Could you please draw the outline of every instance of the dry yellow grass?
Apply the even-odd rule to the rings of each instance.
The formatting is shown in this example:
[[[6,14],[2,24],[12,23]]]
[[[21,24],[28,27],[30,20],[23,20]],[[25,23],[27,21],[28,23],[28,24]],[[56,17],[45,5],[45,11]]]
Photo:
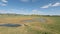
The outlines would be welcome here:
[[[13,17],[13,18],[12,17],[8,17],[8,18],[0,18],[0,25],[1,23],[17,23],[17,24],[22,24],[23,26],[17,27],[17,28],[6,28],[6,31],[1,32],[3,34],[5,33],[5,34],[35,34],[35,31],[46,31],[48,29],[44,28],[44,26],[42,26],[42,23],[36,21],[30,22],[28,23],[28,22],[25,23],[25,22],[21,22],[25,20],[32,20],[33,18],[38,18],[38,17],[29,17],[27,18],[27,17]],[[46,18],[47,20],[46,24],[52,24],[52,20],[48,18]],[[2,28],[0,28],[1,30]],[[5,32],[3,33],[3,32]],[[25,25],[24,24],[25,24]],[[27,25],[27,26],[26,26]]]
[[[23,20],[24,20],[33,19],[31,18],[27,18],[19,17],[21,18],[16,17],[18,18],[14,18],[8,17],[10,18],[0,18],[0,23],[19,23]]]

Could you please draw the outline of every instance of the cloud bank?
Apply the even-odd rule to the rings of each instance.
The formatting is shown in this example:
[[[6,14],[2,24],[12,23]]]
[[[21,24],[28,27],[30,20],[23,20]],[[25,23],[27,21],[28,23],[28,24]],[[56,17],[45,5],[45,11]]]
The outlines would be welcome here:
[[[39,8],[46,8],[55,7],[60,6],[60,2],[57,2],[53,4],[51,3],[52,4],[45,5]]]
[[[8,0],[1,0],[0,6],[7,6]]]
[[[31,0],[19,0],[22,2],[29,2]]]

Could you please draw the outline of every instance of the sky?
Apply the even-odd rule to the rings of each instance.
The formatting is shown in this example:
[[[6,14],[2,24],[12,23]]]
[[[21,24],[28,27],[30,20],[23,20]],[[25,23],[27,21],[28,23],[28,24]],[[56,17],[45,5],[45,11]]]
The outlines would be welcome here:
[[[29,15],[33,14],[44,15],[60,15],[60,0],[0,0],[0,13],[10,13],[23,14]]]

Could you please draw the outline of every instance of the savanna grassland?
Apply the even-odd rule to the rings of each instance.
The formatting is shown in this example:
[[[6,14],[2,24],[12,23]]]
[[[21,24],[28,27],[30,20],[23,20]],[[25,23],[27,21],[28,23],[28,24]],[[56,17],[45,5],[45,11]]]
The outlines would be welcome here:
[[[0,34],[60,34],[60,17],[58,16],[34,16],[36,15],[30,16],[26,16],[22,15],[24,16],[21,16],[17,15],[19,16],[15,15],[14,16],[12,15],[0,15],[0,24],[5,24],[3,23],[7,24],[5,23],[17,24],[21,24],[23,26],[15,27],[8,27],[0,26]]]

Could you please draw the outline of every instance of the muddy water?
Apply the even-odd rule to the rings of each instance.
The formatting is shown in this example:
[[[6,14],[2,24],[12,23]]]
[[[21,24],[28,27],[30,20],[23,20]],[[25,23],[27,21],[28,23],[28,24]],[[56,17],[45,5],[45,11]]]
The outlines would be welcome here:
[[[46,22],[48,20],[44,18],[34,18],[31,20],[24,20],[21,22],[36,22],[34,21],[42,22]]]
[[[33,22],[33,20],[23,20],[23,22]]]
[[[34,18],[33,20],[40,22],[46,22],[48,20],[44,18]]]
[[[44,24],[47,20],[43,18],[34,18],[31,20],[23,20],[23,22],[29,22],[27,23],[32,22],[36,22],[36,21],[40,22],[44,22]],[[13,24],[7,23],[9,24],[0,24],[0,26],[11,27],[18,27],[23,25],[19,24]]]
[[[18,24],[0,24],[0,26],[11,27],[18,27],[22,25]]]

